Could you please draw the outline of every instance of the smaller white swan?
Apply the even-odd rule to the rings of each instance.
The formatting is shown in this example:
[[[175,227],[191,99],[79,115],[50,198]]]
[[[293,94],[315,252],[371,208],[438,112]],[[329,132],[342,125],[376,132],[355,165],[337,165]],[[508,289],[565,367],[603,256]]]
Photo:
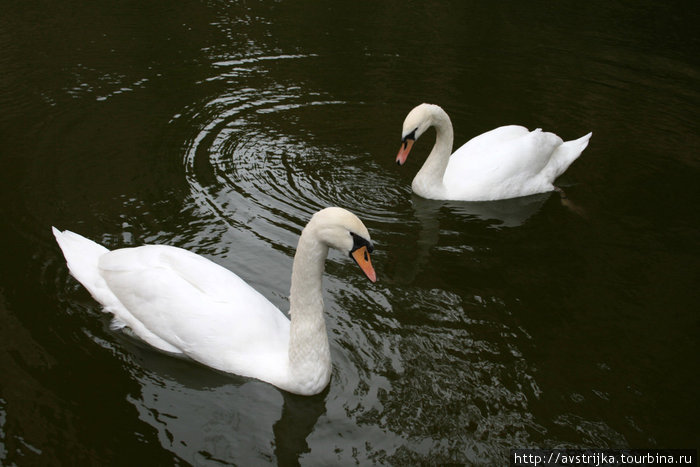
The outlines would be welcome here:
[[[441,107],[431,104],[421,104],[410,111],[403,124],[402,145],[395,161],[400,165],[404,164],[414,142],[431,126],[436,127],[436,141],[430,154],[412,182],[412,191],[422,197],[430,199],[470,201],[486,201],[512,198],[558,190],[553,184],[554,180],[565,171],[587,146],[592,132],[576,140],[565,142],[557,135],[537,129],[531,132],[525,127],[514,125],[500,127],[472,138],[450,156],[453,144],[453,128],[448,115]]]
[[[73,232],[52,229],[66,259],[70,272],[114,318],[113,327],[128,327],[134,335],[158,349],[187,357],[216,369],[262,380],[293,393],[312,396],[325,388],[331,377],[331,358],[323,313],[322,276],[329,246],[350,255],[373,283],[377,278],[369,257],[373,247],[368,231],[358,217],[343,208],[332,207],[317,212],[302,231],[293,263],[290,296],[290,320],[262,295],[233,273],[205,258],[183,249],[162,245],[148,245],[111,251]]]

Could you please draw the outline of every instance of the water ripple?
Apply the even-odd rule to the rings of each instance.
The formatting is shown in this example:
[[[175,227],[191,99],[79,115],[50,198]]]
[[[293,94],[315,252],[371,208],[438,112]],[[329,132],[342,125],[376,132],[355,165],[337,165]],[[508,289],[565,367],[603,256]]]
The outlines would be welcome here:
[[[308,118],[321,122],[347,111],[347,102],[317,99],[304,100],[276,88],[267,92],[245,87],[234,94],[219,96],[177,117],[187,119],[187,125],[198,129],[196,135],[188,142],[183,155],[183,167],[194,197],[234,229],[248,228],[251,219],[266,219],[268,224],[280,224],[298,232],[313,213],[327,206],[339,205],[356,213],[362,218],[384,222],[394,214],[396,204],[406,195],[387,179],[370,155],[361,153],[341,140],[337,146],[316,143],[318,130],[302,126],[298,120]],[[319,131],[343,131],[342,127],[329,128],[327,121]],[[338,118],[341,126],[346,119]]]

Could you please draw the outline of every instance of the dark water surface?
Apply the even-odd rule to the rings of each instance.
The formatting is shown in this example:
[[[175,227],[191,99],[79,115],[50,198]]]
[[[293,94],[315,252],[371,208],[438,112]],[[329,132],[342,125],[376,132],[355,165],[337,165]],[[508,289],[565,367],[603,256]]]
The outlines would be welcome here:
[[[700,47],[699,2],[529,2],[525,4],[482,2],[249,2],[190,0],[179,2],[40,1],[3,2],[0,18],[0,235],[0,465],[117,465],[138,459],[142,465],[299,464],[409,464],[421,461],[503,465],[513,447],[698,447],[700,364],[698,297]],[[233,270],[285,311],[292,261],[298,235],[312,213],[327,205],[345,206],[363,218],[377,246],[374,261],[380,281],[371,285],[347,258],[332,252],[325,271],[327,322],[333,360],[333,377],[328,390],[312,398],[293,396],[261,382],[224,374],[158,353],[109,328],[109,319],[69,273],[49,227],[74,230],[111,248],[160,242],[188,248]],[[591,144],[558,183],[568,192],[568,203],[551,194],[494,203],[433,202],[412,196],[409,183],[432,145],[432,132],[419,141],[406,167],[394,163],[405,113],[421,101],[441,104],[453,119],[456,145],[494,126],[514,123],[551,130],[570,140],[593,130]]]

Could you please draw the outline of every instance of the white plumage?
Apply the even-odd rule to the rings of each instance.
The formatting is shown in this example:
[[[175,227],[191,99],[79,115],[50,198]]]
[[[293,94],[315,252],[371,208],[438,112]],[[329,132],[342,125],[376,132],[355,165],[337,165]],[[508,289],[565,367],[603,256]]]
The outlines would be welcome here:
[[[219,370],[259,379],[291,392],[308,395],[320,392],[329,382],[331,371],[330,355],[323,312],[321,281],[328,248],[333,247],[351,255],[373,282],[376,278],[369,257],[372,247],[368,231],[356,216],[342,208],[327,208],[315,214],[302,232],[294,261],[290,298],[290,320],[262,295],[233,273],[205,258],[180,248],[162,245],[148,245],[111,251],[73,232],[52,230],[64,254],[71,273],[114,318],[115,327],[126,326],[138,337],[160,350],[182,355]]]
[[[430,154],[412,182],[412,190],[420,196],[430,199],[473,201],[486,201],[512,198],[555,190],[554,180],[565,171],[587,146],[592,132],[576,140],[565,142],[555,134],[537,129],[531,132],[525,127],[514,125],[500,127],[472,138],[452,154],[453,128],[448,115],[438,105],[422,104],[413,109],[407,116],[403,124],[402,145],[396,159],[400,166],[405,162],[413,143],[431,126],[436,127],[436,141]]]

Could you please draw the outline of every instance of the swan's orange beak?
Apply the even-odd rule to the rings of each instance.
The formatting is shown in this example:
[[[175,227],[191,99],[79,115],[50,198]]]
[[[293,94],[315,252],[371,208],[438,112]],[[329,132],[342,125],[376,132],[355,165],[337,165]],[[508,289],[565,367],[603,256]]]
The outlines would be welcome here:
[[[405,162],[415,140],[410,138],[406,138],[402,143],[399,153],[397,154],[396,161],[398,165],[403,165]]]
[[[352,257],[361,269],[371,282],[376,282],[376,273],[371,263],[370,256],[367,246],[363,246],[350,253]]]

